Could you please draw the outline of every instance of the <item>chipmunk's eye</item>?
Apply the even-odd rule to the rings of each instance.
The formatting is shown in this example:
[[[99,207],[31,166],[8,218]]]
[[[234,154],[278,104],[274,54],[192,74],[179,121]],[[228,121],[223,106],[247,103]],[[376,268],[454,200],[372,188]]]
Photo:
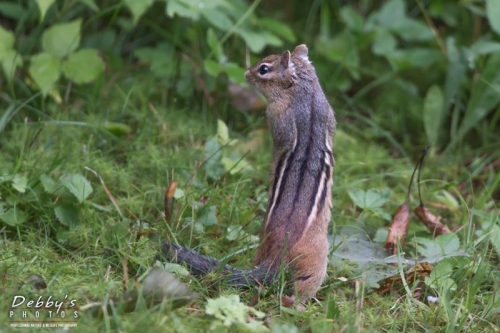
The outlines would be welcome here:
[[[261,65],[259,68],[259,73],[260,75],[264,75],[269,72],[269,67],[266,65]]]

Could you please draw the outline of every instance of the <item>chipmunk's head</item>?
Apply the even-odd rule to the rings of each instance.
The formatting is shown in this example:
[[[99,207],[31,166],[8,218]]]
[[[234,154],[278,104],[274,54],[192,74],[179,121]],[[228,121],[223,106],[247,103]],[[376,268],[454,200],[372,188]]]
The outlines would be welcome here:
[[[308,50],[305,44],[296,46],[293,52],[287,51],[280,55],[271,55],[261,60],[246,71],[245,76],[248,82],[255,85],[259,91],[263,93],[269,101],[281,98],[289,92],[292,93],[294,87],[299,79],[310,77],[310,71],[314,70],[308,58]]]

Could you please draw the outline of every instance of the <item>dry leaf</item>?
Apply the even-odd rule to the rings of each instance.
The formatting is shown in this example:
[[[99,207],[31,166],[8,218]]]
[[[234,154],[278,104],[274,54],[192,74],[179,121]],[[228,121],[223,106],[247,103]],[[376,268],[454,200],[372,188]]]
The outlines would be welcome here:
[[[447,226],[440,222],[440,219],[429,211],[423,204],[421,204],[413,210],[415,214],[419,217],[420,221],[425,224],[429,231],[435,236],[437,236],[450,233],[451,231]]]
[[[424,281],[425,277],[429,276],[432,271],[434,267],[430,264],[426,262],[417,263],[417,264],[405,273],[405,280],[408,285],[413,284],[415,280]],[[389,293],[391,291],[399,291],[404,287],[403,282],[399,274],[397,275],[386,278],[377,291],[381,295]]]
[[[389,228],[389,232],[386,240],[385,247],[390,255],[396,254],[397,250],[397,246],[398,242],[403,246],[405,242],[408,230],[409,222],[409,203],[405,202],[404,204],[400,205],[395,215]]]

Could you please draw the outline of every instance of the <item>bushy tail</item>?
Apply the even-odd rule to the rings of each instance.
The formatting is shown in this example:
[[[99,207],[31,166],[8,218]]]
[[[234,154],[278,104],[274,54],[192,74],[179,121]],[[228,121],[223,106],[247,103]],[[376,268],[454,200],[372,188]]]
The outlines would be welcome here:
[[[219,272],[222,276],[221,280],[232,286],[242,288],[246,288],[256,284],[263,284],[270,285],[273,281],[275,274],[269,267],[260,266],[251,270],[243,270],[232,267],[228,265],[224,265],[219,261],[210,257],[204,256],[193,250],[174,244],[163,242],[162,249],[163,258],[172,262],[185,263],[191,274],[197,277],[202,277],[212,272]]]

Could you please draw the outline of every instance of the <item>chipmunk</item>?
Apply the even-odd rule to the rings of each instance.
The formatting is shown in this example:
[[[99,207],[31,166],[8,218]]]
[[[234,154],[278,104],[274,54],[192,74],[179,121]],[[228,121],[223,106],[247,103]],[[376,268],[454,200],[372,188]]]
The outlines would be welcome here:
[[[302,300],[313,297],[319,289],[326,275],[329,247],[327,236],[327,230],[331,216],[332,203],[331,198],[332,176],[334,164],[332,141],[336,125],[333,109],[329,104],[320,85],[314,68],[308,58],[308,49],[304,44],[296,46],[293,52],[287,51],[280,55],[269,55],[245,71],[246,80],[255,86],[267,98],[268,104],[266,112],[273,139],[273,147],[268,206],[260,234],[260,244],[254,259],[255,268],[251,270],[241,270],[225,265],[215,259],[202,256],[196,252],[171,243],[164,243],[163,252],[169,259],[185,263],[193,275],[200,276],[219,270],[227,277],[227,282],[234,286],[247,287],[253,283],[270,284],[279,273],[282,266],[286,266],[292,271],[295,294]]]

